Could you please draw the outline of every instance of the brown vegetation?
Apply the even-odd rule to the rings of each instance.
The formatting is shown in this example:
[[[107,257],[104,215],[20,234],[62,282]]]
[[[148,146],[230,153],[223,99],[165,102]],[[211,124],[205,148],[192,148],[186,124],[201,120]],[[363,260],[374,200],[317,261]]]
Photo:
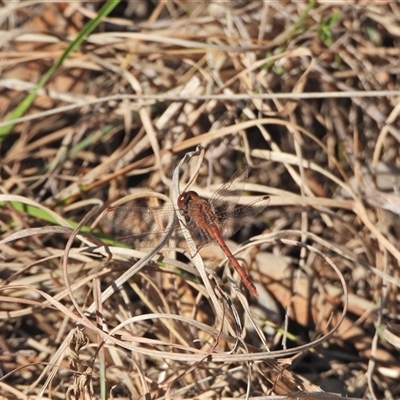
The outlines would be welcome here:
[[[203,2],[154,0],[120,3],[84,37],[84,29],[99,14],[103,2],[5,2],[0,10],[1,36],[0,115],[0,399],[55,398],[216,398],[337,398],[329,393],[356,398],[400,398],[399,327],[400,196],[400,106],[400,7],[396,1],[233,1]],[[243,164],[249,164],[250,176],[241,203],[266,195],[272,196],[268,208],[227,243],[255,283],[260,297],[251,296],[217,246],[204,247],[193,258],[179,249],[133,249],[114,245],[108,227],[101,222],[104,208],[140,197],[141,205],[158,206],[181,191],[192,177],[191,187],[206,199]],[[39,82],[32,104],[24,103]],[[76,48],[67,48],[78,37]]]

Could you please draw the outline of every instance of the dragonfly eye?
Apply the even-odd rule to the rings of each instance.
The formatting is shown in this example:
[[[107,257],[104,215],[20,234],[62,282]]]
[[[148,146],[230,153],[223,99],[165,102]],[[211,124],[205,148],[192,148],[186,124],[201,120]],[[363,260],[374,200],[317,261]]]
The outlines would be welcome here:
[[[179,210],[182,215],[184,215],[188,213],[188,204],[190,200],[190,197],[188,192],[183,192],[179,197],[177,201],[177,203]]]

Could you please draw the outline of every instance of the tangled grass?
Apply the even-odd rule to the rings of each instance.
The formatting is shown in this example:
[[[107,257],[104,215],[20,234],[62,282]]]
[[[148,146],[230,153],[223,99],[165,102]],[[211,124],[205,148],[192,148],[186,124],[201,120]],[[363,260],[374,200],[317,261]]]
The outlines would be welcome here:
[[[138,2],[5,2],[0,12],[1,31],[0,154],[0,399],[61,398],[268,398],[272,399],[399,398],[399,305],[400,215],[399,35],[400,7],[394,1],[240,1],[200,2],[155,0]],[[269,194],[271,200],[268,208],[227,243],[257,286],[258,299],[247,291],[219,248],[212,245],[190,253],[163,243],[148,250],[118,246],[102,216],[106,207],[134,199],[139,205],[162,206],[188,185],[206,199],[243,164],[250,165],[250,177],[240,205]]]

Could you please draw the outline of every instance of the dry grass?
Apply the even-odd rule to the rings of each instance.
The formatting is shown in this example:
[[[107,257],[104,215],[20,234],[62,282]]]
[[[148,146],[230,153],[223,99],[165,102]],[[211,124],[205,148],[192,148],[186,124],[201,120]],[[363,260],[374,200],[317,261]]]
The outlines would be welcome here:
[[[56,398],[245,398],[336,398],[331,392],[355,398],[400,398],[399,361],[400,159],[399,88],[400,64],[400,6],[392,1],[327,2],[271,1],[189,2],[155,1],[120,3],[78,47],[65,54],[68,45],[101,8],[98,2],[5,2],[1,11],[0,235],[0,399]],[[113,202],[138,196],[148,198],[153,206],[180,192],[191,177],[197,177],[192,187],[206,199],[245,162],[252,168],[242,203],[264,195],[272,196],[267,209],[228,243],[256,283],[260,297],[252,297],[215,246],[204,247],[193,259],[167,248],[149,252],[113,246],[100,213]],[[26,113],[22,108],[26,96],[54,65],[54,73],[43,83]],[[9,116],[18,117],[10,130]]]

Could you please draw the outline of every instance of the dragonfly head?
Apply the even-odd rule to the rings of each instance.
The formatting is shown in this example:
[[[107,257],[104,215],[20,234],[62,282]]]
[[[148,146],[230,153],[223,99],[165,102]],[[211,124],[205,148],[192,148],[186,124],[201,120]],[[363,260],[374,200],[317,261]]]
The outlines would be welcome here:
[[[186,192],[182,192],[178,198],[177,203],[180,213],[184,216],[188,214],[189,210],[189,203],[193,200],[197,199],[199,197],[197,193],[193,191],[190,191]]]

